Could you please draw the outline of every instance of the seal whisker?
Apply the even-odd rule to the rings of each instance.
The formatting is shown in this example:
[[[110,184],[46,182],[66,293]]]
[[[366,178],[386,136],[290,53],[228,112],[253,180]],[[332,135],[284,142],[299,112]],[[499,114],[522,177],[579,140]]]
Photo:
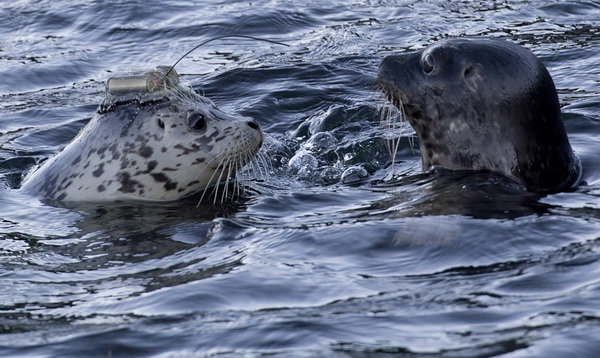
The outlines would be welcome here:
[[[204,189],[200,199],[197,205],[198,207],[200,204],[203,200],[208,190],[210,189],[213,179],[217,173],[219,168],[222,164],[225,157],[221,159],[221,161],[217,167],[217,168],[210,177],[205,188]],[[217,155],[210,161],[205,166],[200,172],[201,172],[208,167],[208,165],[218,158],[219,156]],[[217,179],[215,186],[218,187],[219,180]],[[213,193],[215,193],[215,188],[213,188]],[[200,173],[195,177],[198,178],[200,174]]]
[[[224,201],[225,197],[228,193],[229,186],[229,182],[230,178],[228,173],[226,176],[224,182],[219,186],[222,186],[221,191],[222,189],[220,203],[222,204]],[[224,174],[230,167],[231,163],[229,160],[223,168],[222,169],[222,173],[220,174]],[[216,196],[215,199],[216,201]]]
[[[213,204],[216,204],[220,184],[222,181],[223,175],[227,166],[228,165],[231,158],[231,156],[226,156],[219,166],[220,170],[219,175],[216,181],[215,185],[215,189],[213,193],[214,197],[213,202]]]
[[[263,176],[262,171],[256,160],[251,160],[250,164],[248,167],[248,173],[249,177],[253,177],[256,179],[260,179],[258,178]],[[247,157],[247,152],[243,154]],[[257,157],[258,159],[258,154]]]
[[[396,108],[402,108],[402,106],[396,107],[392,104],[396,101],[389,98],[384,94],[382,97],[382,107],[380,111],[380,124],[384,131],[384,139],[386,148],[391,157],[392,165],[392,173],[395,162],[395,158],[400,146],[401,135],[400,130],[405,117],[402,112]]]
[[[233,163],[233,167],[234,181],[233,183],[234,187],[232,191],[232,196],[238,198],[241,196],[240,191],[240,187],[241,183],[245,180],[244,173],[242,169],[245,163],[238,153],[234,159],[232,163]]]
[[[213,195],[213,203],[216,203],[218,199],[222,203],[229,197],[236,197],[243,196],[245,190],[244,183],[249,180],[250,171],[263,175],[260,168],[254,168],[257,164],[257,158],[258,154],[254,154],[253,150],[244,150],[228,154],[227,150],[216,156],[212,160],[207,163],[197,176],[199,176],[202,172],[220,157],[220,161],[209,180],[209,184],[214,186],[210,195]],[[207,195],[209,187],[203,190],[200,202],[202,202]],[[219,184],[222,184],[226,187],[221,189]],[[235,188],[228,188],[233,184]],[[245,167],[248,163],[252,164]]]
[[[254,158],[250,156],[248,151],[240,153],[240,162],[237,163],[241,166],[238,169],[241,175],[241,180],[238,184],[238,195],[245,195],[246,184],[252,177],[256,171],[254,165]],[[245,170],[242,170],[242,163],[248,162],[252,163],[246,168],[253,173],[249,173]]]
[[[242,178],[240,180],[240,178],[236,176],[236,179],[234,183],[235,185],[234,190],[234,194],[236,197],[240,197],[241,195],[240,191],[240,187],[245,179],[244,176],[245,175],[243,171],[242,171],[238,173],[240,174]],[[242,182],[239,181],[241,180]]]
[[[251,161],[252,165],[250,166],[251,176],[252,176],[256,179],[260,179],[264,178],[266,174],[264,173],[263,172],[263,167],[262,169],[258,160],[253,160]],[[261,156],[257,155],[257,159]],[[247,157],[247,152],[246,155]]]
[[[245,196],[245,192],[246,182],[250,180],[249,179],[247,174],[246,172],[241,170],[241,166],[240,169],[239,167],[241,174],[242,178],[242,182],[238,182],[238,195]],[[248,152],[241,153],[241,155],[245,157],[241,159],[244,161],[248,161],[249,160],[248,156]],[[252,165],[248,167],[254,172],[253,163]],[[240,164],[242,163],[241,161]]]
[[[226,197],[229,193],[229,188],[232,170],[232,168],[235,164],[236,168],[233,170],[237,171],[237,162],[235,157],[234,156],[233,160],[229,160],[227,167],[227,177],[225,181],[225,187],[223,191],[221,199],[221,203],[223,203],[224,202]]]
[[[239,153],[239,160],[238,164],[239,166],[238,170],[240,171],[241,177],[241,182],[238,182],[238,196],[244,196],[245,194],[245,188],[246,184],[249,180],[249,175],[246,171],[242,170],[242,163],[247,162],[252,159],[248,157],[248,151]],[[252,160],[250,167],[249,165],[247,169],[253,172],[254,173],[255,172],[254,168],[254,164]]]
[[[260,168],[261,163],[265,173],[263,180],[268,181],[270,177],[270,175],[272,171],[272,166],[270,158],[268,154],[269,153],[259,153],[257,156],[256,160]]]
[[[407,118],[404,105],[401,98],[397,97],[395,100],[395,105],[394,105],[396,109],[399,113],[400,118],[400,122],[401,124],[407,122]],[[407,136],[408,141],[412,151],[413,155],[416,155],[415,150],[415,134],[411,134]]]
[[[199,207],[203,200],[207,191],[209,188],[209,186],[207,186],[203,189],[202,194],[197,204],[197,207]],[[211,178],[212,180],[212,177]]]

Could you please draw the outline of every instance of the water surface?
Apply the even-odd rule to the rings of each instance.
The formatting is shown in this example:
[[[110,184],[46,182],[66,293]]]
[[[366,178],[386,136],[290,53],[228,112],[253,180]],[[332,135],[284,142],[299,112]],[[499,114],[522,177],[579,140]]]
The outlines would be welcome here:
[[[352,357],[530,357],[600,357],[600,173],[600,28],[599,1],[306,1],[196,1],[19,1],[3,4],[0,9],[0,253],[0,356],[15,357],[187,357],[199,356]],[[288,47],[234,38],[203,46],[179,64],[176,70],[197,90],[214,100],[224,111],[255,117],[268,135],[272,169],[269,180],[249,182],[248,198],[217,206],[192,200],[166,205],[134,203],[56,206],[17,192],[25,172],[63,148],[88,121],[103,98],[105,79],[120,71],[169,65],[200,42],[226,33],[258,36],[289,43]],[[403,126],[398,134],[405,136],[393,167],[378,124],[381,101],[374,82],[379,61],[389,53],[411,51],[454,36],[489,36],[507,39],[530,49],[543,60],[555,80],[569,137],[584,166],[584,185],[572,192],[541,196],[522,192],[495,176],[469,173],[421,173],[418,145],[411,146],[412,129]],[[364,169],[368,176],[353,184],[343,183],[342,174],[351,167]]]

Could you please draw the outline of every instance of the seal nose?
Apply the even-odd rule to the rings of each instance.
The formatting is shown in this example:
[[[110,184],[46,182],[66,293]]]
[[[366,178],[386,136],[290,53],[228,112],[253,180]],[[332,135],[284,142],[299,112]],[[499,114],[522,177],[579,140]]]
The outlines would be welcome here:
[[[252,120],[246,122],[249,127],[255,130],[259,130],[260,129],[259,125],[256,121]]]

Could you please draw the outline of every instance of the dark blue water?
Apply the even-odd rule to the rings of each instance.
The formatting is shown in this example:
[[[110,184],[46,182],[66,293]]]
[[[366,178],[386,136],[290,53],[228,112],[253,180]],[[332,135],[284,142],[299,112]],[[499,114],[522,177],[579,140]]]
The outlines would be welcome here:
[[[252,1],[21,1],[4,2],[0,7],[0,351],[1,357],[435,357],[600,357],[600,20],[599,1]],[[450,36],[488,36],[504,38],[529,48],[544,61],[556,82],[571,143],[583,162],[585,184],[573,192],[541,196],[524,193],[489,175],[457,173],[421,173],[417,147],[404,138],[393,169],[378,124],[381,100],[374,82],[378,64],[386,54],[417,49]],[[250,182],[249,198],[215,206],[188,201],[167,205],[128,203],[59,207],[20,194],[17,189],[25,172],[61,149],[85,125],[104,96],[104,81],[116,72],[171,64],[190,48],[211,37],[232,33],[264,37],[289,43],[290,48],[242,39],[221,40],[199,49],[176,67],[186,81],[215,101],[225,111],[255,117],[269,136],[268,149],[272,162],[270,180]],[[354,184],[344,184],[348,168],[369,176]],[[400,132],[409,138],[410,127]]]

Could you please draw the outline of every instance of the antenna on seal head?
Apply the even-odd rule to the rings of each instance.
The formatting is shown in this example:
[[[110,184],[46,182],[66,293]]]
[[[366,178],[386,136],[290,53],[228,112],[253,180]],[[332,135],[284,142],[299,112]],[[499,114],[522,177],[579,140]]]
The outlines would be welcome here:
[[[178,63],[191,53],[202,46],[216,40],[227,38],[244,38],[253,40],[267,42],[288,47],[290,45],[277,41],[245,35],[224,35],[209,39],[196,46],[186,53],[171,66],[157,66],[155,69],[143,71],[130,71],[124,75],[108,78],[106,85],[107,99],[109,104],[123,101],[136,100],[141,103],[160,99],[173,90],[179,85],[179,76],[174,68]]]
[[[190,50],[174,63],[166,73],[166,76],[168,76],[177,64],[187,56],[197,49],[208,43],[225,38],[244,38],[259,41],[267,42],[275,44],[289,47],[290,45],[277,41],[261,38],[245,35],[224,35],[212,38],[201,43]]]

